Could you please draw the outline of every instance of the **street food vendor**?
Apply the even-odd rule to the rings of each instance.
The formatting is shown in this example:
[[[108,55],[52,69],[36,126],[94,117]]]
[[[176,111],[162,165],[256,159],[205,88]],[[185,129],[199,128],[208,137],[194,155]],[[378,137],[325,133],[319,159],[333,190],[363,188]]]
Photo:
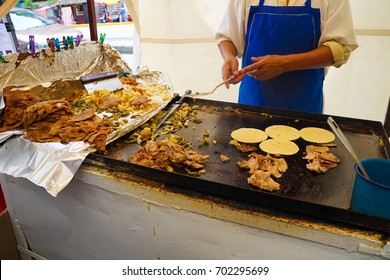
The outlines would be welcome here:
[[[346,63],[352,51],[358,46],[353,26],[349,0],[230,0],[227,11],[216,35],[217,42],[224,61],[222,69],[222,74],[224,81],[234,75],[233,84],[241,82],[238,102],[244,104],[273,107],[318,113],[322,113],[323,107],[323,82],[327,68],[331,66],[339,67]],[[242,68],[239,72],[239,63],[237,58],[242,58]]]

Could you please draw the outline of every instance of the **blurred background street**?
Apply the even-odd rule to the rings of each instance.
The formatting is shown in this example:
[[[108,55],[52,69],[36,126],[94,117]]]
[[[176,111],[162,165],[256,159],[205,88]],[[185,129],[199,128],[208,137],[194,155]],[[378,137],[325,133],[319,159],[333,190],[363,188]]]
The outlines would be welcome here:
[[[109,44],[121,54],[123,60],[128,63],[130,67],[134,68],[133,57],[133,52],[135,28],[133,22],[119,22],[115,23],[107,23],[97,24],[98,36],[101,34],[106,34],[104,42],[105,44]],[[76,24],[71,27],[78,29],[83,33],[83,37],[84,41],[90,41],[90,32],[88,24]]]

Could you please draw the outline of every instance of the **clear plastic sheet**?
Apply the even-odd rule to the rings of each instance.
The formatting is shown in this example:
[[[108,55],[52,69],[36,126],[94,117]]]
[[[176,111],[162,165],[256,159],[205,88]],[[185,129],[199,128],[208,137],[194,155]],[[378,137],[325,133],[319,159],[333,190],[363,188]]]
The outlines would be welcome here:
[[[84,75],[112,70],[119,72],[125,72],[129,75],[135,77],[139,83],[157,83],[167,87],[169,98],[165,100],[158,100],[160,105],[153,109],[143,113],[136,112],[126,117],[128,121],[108,136],[106,143],[110,143],[141,125],[155,115],[165,107],[173,97],[173,90],[169,78],[159,71],[151,71],[146,67],[133,72],[126,63],[122,61],[119,53],[107,45],[103,45],[93,42],[87,42],[74,49],[52,54],[49,48],[35,58],[28,56],[20,61],[17,55],[6,56],[7,63],[0,65],[0,91],[0,100],[4,88],[13,86],[18,87],[28,87],[45,95],[51,99],[60,99],[62,94],[71,94],[72,90],[80,86],[79,78]],[[44,188],[53,196],[57,196],[60,191],[64,189],[71,180],[87,155],[96,150],[91,146],[83,142],[74,142],[63,144],[55,142],[47,143],[35,143],[23,138],[23,131],[14,130],[0,134],[0,143],[4,143],[0,148],[0,173],[18,177],[26,178],[37,185]]]

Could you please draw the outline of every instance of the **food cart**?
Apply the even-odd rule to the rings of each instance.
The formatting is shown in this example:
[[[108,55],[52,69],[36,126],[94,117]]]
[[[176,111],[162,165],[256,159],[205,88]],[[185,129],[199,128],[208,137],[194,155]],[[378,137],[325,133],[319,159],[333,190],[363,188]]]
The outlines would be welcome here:
[[[106,157],[92,156],[85,161],[68,186],[55,199],[43,189],[24,179],[3,175],[1,180],[14,226],[20,252],[26,258],[69,259],[376,259],[389,258],[389,242],[385,231],[349,224],[348,219],[357,219],[351,211],[330,207],[315,213],[303,206],[299,213],[282,209],[290,206],[278,196],[259,198],[265,205],[258,204],[250,194],[244,198],[238,194],[236,199],[231,195],[237,195],[227,186],[210,182],[195,182],[189,186],[185,186],[191,178],[167,174],[162,174],[123,162],[112,161]],[[344,186],[351,187],[351,176],[346,176],[350,182]],[[226,168],[226,174],[237,172]],[[322,218],[318,217],[319,212],[326,213]],[[336,184],[340,189],[344,185]],[[345,221],[333,221],[341,218]]]
[[[130,163],[128,158],[144,144],[130,141],[132,131],[107,144],[106,153],[96,152],[88,153],[68,184],[54,195],[45,188],[24,177],[15,177],[6,173],[1,175],[1,182],[20,251],[23,258],[44,259],[383,259],[390,258],[390,220],[353,211],[350,206],[355,174],[353,170],[354,162],[345,147],[336,139],[333,151],[341,161],[337,167],[324,174],[316,174],[306,169],[306,163],[302,158],[305,147],[308,143],[301,139],[295,140],[301,151],[295,155],[285,157],[289,168],[280,180],[281,190],[274,192],[266,191],[247,184],[248,172],[239,168],[236,162],[248,158],[248,153],[241,152],[230,143],[232,130],[242,127],[256,127],[262,129],[275,124],[289,125],[299,129],[310,126],[328,129],[325,115],[321,115],[268,108],[247,106],[192,97],[184,97],[184,104],[196,112],[196,121],[172,133],[178,135],[192,144],[192,149],[209,156],[204,174],[190,175],[184,169],[164,170]],[[382,124],[378,122],[333,116],[350,140],[360,158],[376,157],[389,158],[390,145]],[[163,109],[157,109],[164,115],[175,101],[176,97]],[[100,51],[106,51],[97,43],[89,43],[84,46],[90,50],[97,44]],[[97,63],[93,71],[106,70]],[[145,119],[153,124],[158,115]],[[221,161],[221,155],[229,156],[229,161]],[[112,59],[116,62],[108,66],[121,65],[120,60]],[[48,59],[51,68],[56,66],[55,61]],[[19,137],[8,139],[5,145]],[[146,121],[136,126],[148,125]],[[204,141],[206,130],[208,141]],[[21,66],[17,71],[26,70]],[[23,157],[23,152],[17,157]]]

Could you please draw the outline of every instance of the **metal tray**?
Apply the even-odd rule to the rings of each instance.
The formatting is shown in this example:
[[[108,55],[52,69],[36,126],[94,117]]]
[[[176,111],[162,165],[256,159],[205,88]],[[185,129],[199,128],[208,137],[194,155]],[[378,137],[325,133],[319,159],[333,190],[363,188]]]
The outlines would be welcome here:
[[[237,160],[247,159],[248,155],[237,150],[233,145],[229,144],[231,131],[241,127],[252,127],[262,129],[275,124],[283,124],[292,126],[298,129],[309,126],[321,127],[330,130],[326,121],[328,116],[324,115],[261,107],[250,106],[199,99],[188,98],[184,101],[191,105],[205,106],[198,113],[198,117],[204,119],[201,124],[193,124],[175,133],[193,143],[193,149],[209,155],[210,159],[206,165],[206,174],[199,177],[190,176],[179,172],[172,173],[129,163],[126,159],[138,149],[138,145],[126,143],[126,135],[113,143],[108,148],[108,153],[104,155],[95,153],[88,156],[87,161],[115,170],[128,172],[179,187],[253,204],[324,219],[333,222],[342,223],[390,233],[390,220],[382,218],[370,216],[352,211],[350,205],[355,175],[354,168],[354,161],[340,141],[336,138],[337,147],[330,150],[342,161],[338,167],[331,170],[324,174],[316,174],[306,169],[306,162],[302,158],[306,145],[311,144],[301,139],[294,141],[300,148],[300,152],[293,156],[285,156],[289,168],[278,181],[281,185],[280,191],[274,192],[263,191],[247,183],[248,172],[239,168],[236,164]],[[390,150],[390,145],[382,124],[379,122],[333,116],[353,146],[359,158],[377,157],[382,158],[389,158]],[[208,130],[210,135],[210,145],[198,145],[201,141],[204,130]],[[220,157],[221,153],[231,158],[230,162],[221,162]],[[216,144],[211,143],[215,140]]]

